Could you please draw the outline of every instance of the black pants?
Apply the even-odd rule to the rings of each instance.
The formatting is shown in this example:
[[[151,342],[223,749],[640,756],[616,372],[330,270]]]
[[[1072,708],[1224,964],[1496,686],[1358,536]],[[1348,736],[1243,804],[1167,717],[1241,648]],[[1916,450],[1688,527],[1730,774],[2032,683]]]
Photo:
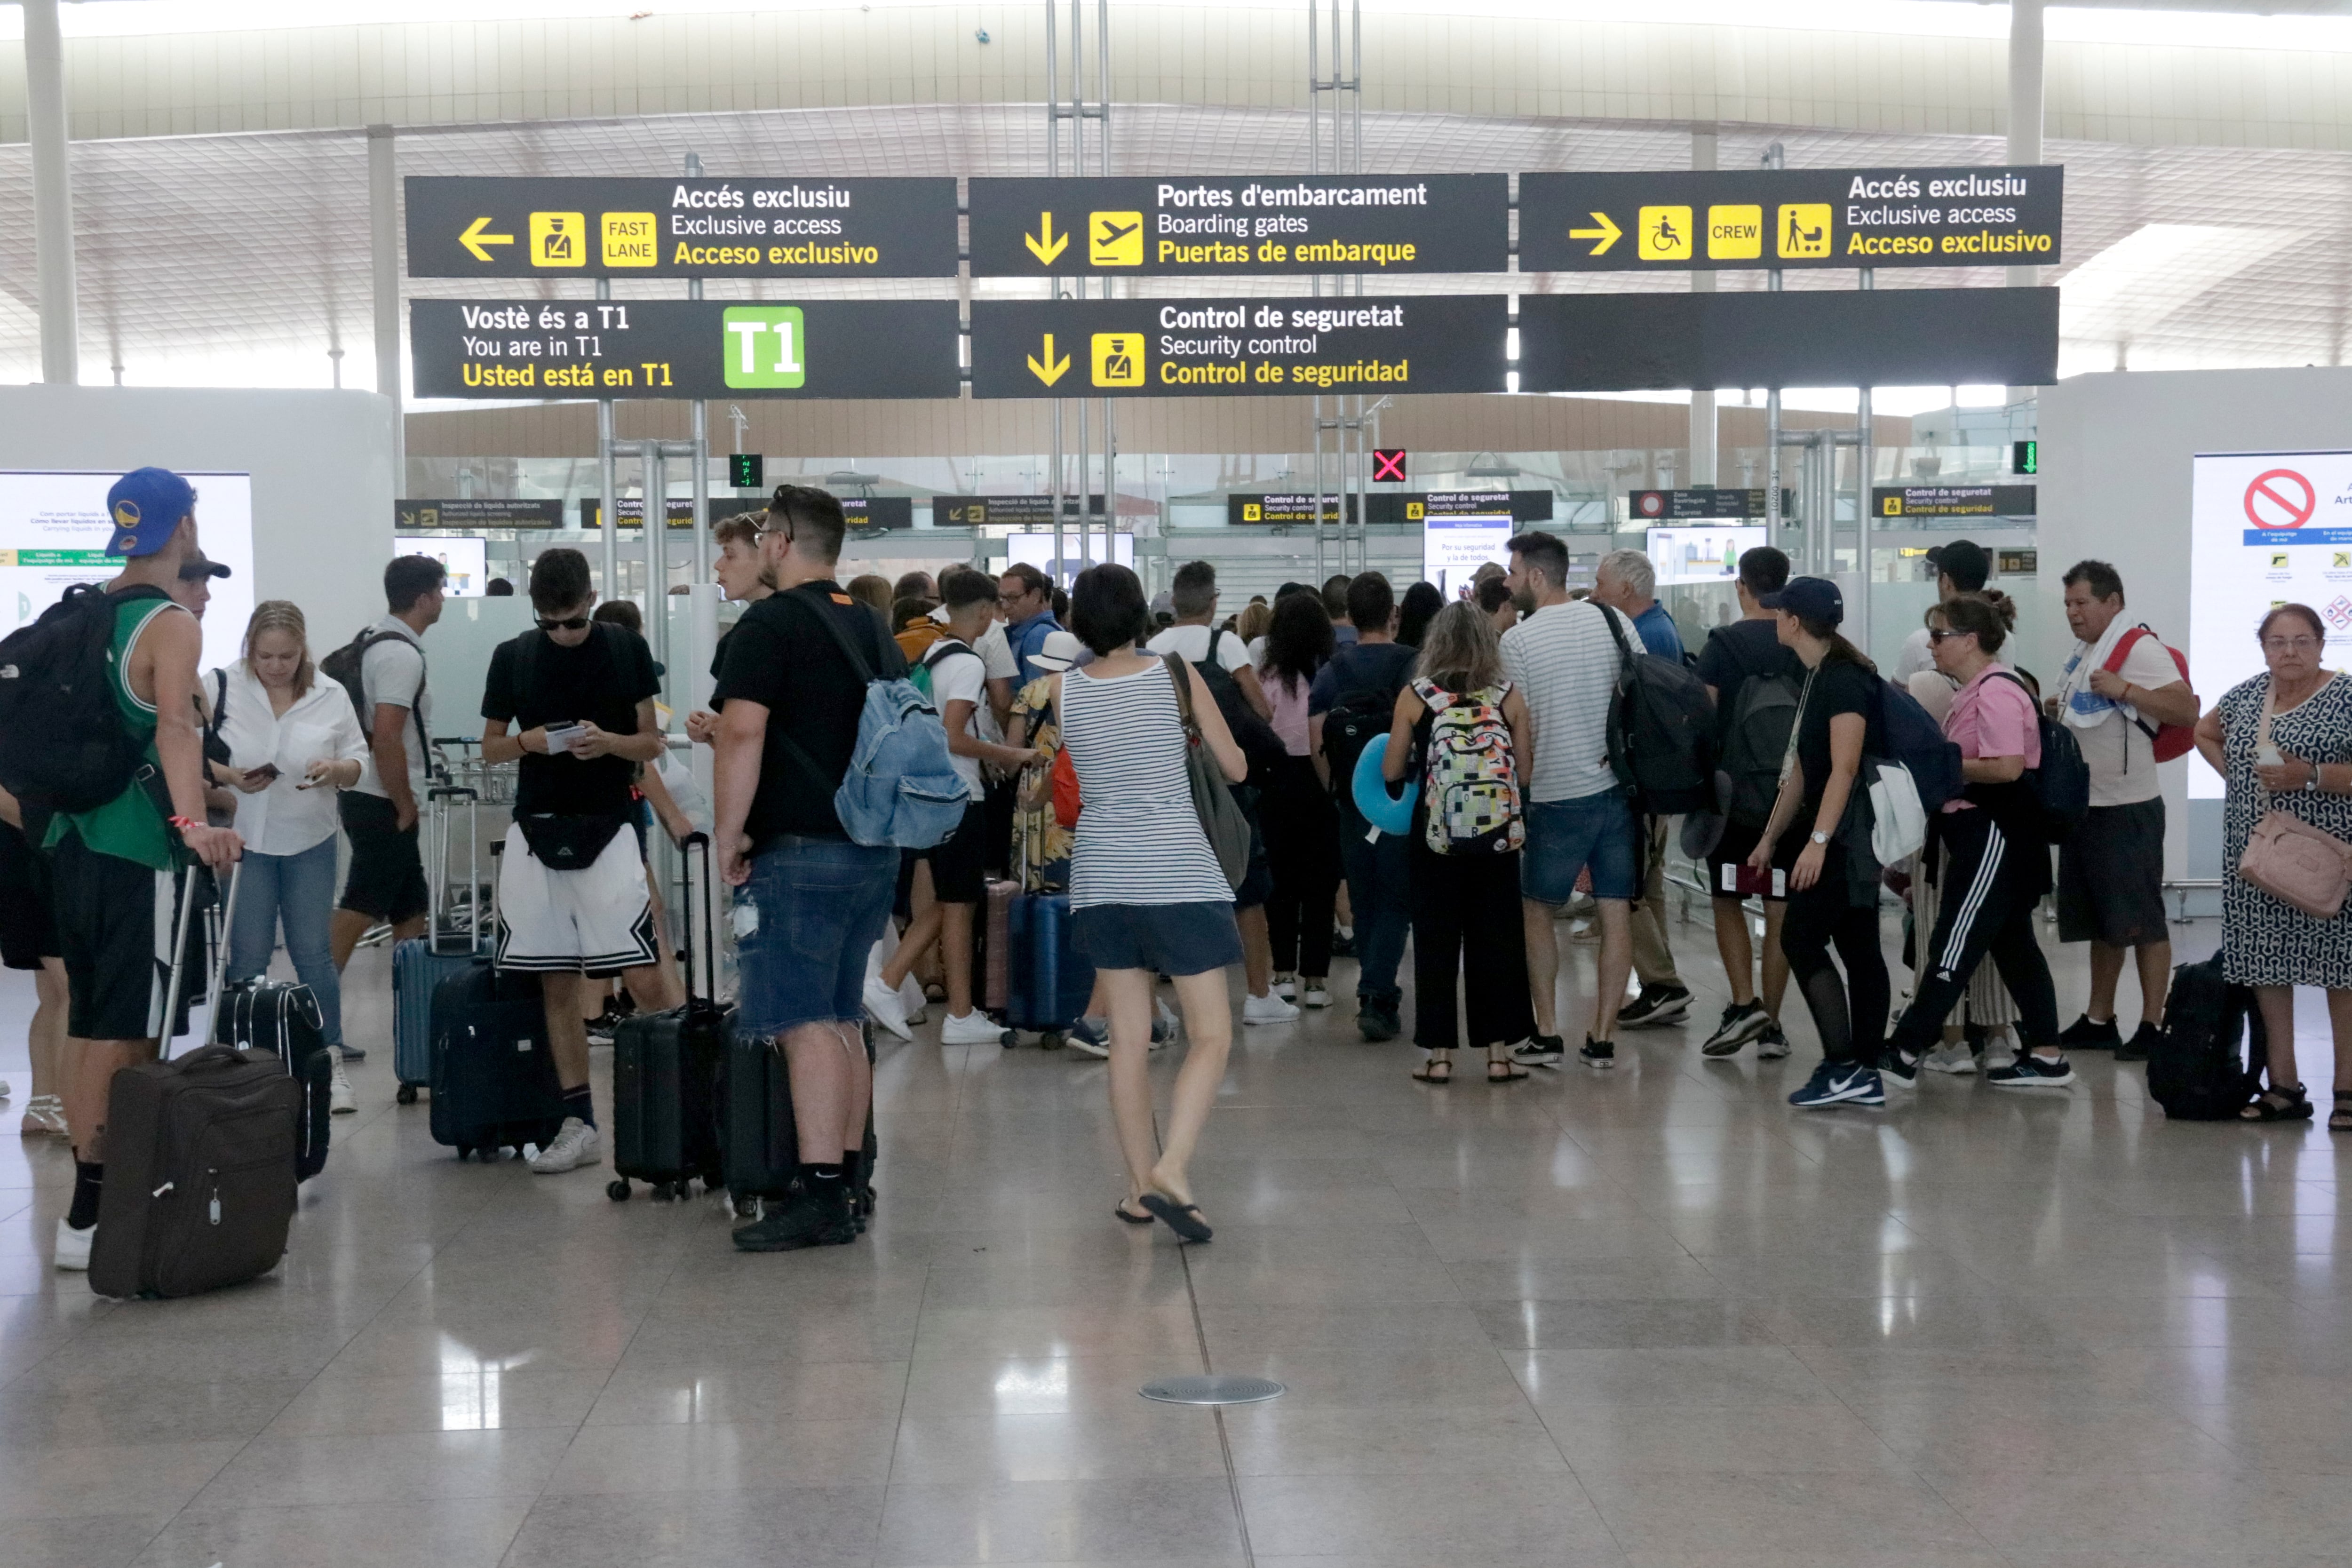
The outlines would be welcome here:
[[[1881,948],[1877,907],[1852,905],[1844,851],[1834,842],[1828,847],[1821,876],[1811,888],[1790,890],[1782,933],[1782,949],[1807,1003],[1827,1059],[1877,1065],[1891,1000],[1890,980]],[[1845,972],[1843,978],[1828,956],[1833,945]]]
[[[1969,976],[1988,953],[2019,1009],[2021,1039],[2029,1047],[2056,1045],[2059,1029],[2053,980],[2032,923],[2035,906],[2049,882],[2048,851],[2040,844],[2017,840],[1997,826],[1989,811],[1979,808],[1940,816],[1937,831],[1949,851],[1935,928],[1924,949],[1913,1000],[1895,1028],[1895,1046],[1908,1055],[1920,1055],[1931,1047],[1942,1025],[1967,992]]]
[[[1464,1037],[1456,1013],[1456,974],[1459,968],[1470,1047],[1512,1044],[1531,1037],[1535,1024],[1528,987],[1518,879],[1520,854],[1436,855],[1416,836],[1412,857],[1412,936],[1415,990],[1414,1042],[1424,1049],[1454,1049]]]
[[[1273,970],[1318,977],[1328,975],[1336,892],[1340,876],[1337,820],[1330,795],[1323,787],[1308,757],[1288,757],[1260,805],[1263,826],[1274,879],[1274,894],[1266,907]]]

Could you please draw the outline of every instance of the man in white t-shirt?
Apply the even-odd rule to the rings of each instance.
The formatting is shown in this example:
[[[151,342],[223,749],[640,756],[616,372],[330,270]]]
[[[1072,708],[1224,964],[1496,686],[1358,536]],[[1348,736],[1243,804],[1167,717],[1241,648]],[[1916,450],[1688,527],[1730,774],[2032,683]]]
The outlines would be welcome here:
[[[865,1004],[879,1024],[903,1038],[912,1037],[900,987],[923,952],[936,940],[940,945],[949,1010],[940,1033],[942,1044],[993,1044],[1002,1031],[972,1005],[972,960],[976,908],[985,897],[984,842],[987,831],[982,763],[1016,772],[1035,759],[1036,752],[990,742],[977,732],[977,716],[987,710],[987,668],[976,647],[996,618],[1000,585],[995,579],[976,571],[959,569],[945,574],[941,585],[947,634],[928,648],[912,676],[929,689],[948,732],[951,763],[969,794],[962,822],[944,842],[920,853],[930,868],[935,900],[909,923],[895,952],[866,984]]]
[[[1601,931],[1594,1019],[1578,1057],[1593,1068],[1614,1067],[1613,1035],[1632,963],[1631,907],[1642,886],[1636,823],[1608,758],[1608,721],[1621,669],[1619,645],[1607,619],[1613,616],[1633,657],[1647,657],[1638,632],[1622,614],[1593,601],[1571,602],[1567,594],[1568,555],[1564,543],[1549,532],[1532,531],[1508,540],[1509,582],[1524,617],[1501,638],[1502,667],[1528,706],[1532,755],[1526,809],[1526,840],[1520,869],[1528,967],[1534,1010],[1534,1037],[1513,1054],[1521,1061],[1557,1068],[1567,1054],[1555,1013],[1559,962],[1554,911],[1574,895],[1579,876],[1589,869]]]
[[[2112,564],[2085,559],[2065,573],[2063,601],[2069,626],[2079,640],[2061,678],[2054,700],[2058,716],[2074,736],[2089,773],[2089,813],[2061,847],[2058,903],[2061,941],[2091,942],[2090,991],[2085,1014],[2060,1036],[2069,1048],[2115,1048],[2118,1061],[2144,1060],[2159,1027],[2172,962],[2161,890],[2166,816],[2153,748],[2160,726],[2195,724],[2200,705],[2168,648],[2152,634],[2126,621],[2123,584]],[[2142,995],[2142,1020],[2132,1037],[2122,1037],[2116,1015],[2116,995],[2126,948],[2135,954]]]
[[[361,657],[362,724],[370,750],[358,784],[340,795],[337,808],[352,851],[344,888],[330,923],[331,953],[339,973],[364,932],[378,923],[389,923],[395,942],[425,934],[430,900],[419,847],[418,820],[428,773],[431,709],[421,637],[442,615],[446,573],[442,563],[429,556],[408,555],[393,560],[383,573],[388,613],[363,634],[369,640]],[[364,1051],[346,1044],[341,1050],[347,1060],[362,1057]]]

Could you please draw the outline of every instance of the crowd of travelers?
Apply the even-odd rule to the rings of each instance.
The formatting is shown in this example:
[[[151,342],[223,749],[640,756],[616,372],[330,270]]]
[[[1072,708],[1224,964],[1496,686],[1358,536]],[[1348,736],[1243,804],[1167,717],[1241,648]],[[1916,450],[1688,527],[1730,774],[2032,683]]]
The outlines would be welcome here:
[[[766,508],[720,524],[716,575],[743,613],[719,643],[712,700],[683,727],[711,752],[711,834],[739,967],[736,1037],[772,1042],[786,1064],[801,1167],[793,1195],[735,1233],[747,1251],[848,1242],[874,1086],[868,1028],[908,1039],[937,1002],[943,1045],[1005,1040],[982,995],[1009,961],[993,917],[1002,892],[1066,901],[1047,935],[1095,977],[1063,1036],[1107,1075],[1127,1184],[1116,1217],[1205,1241],[1213,1231],[1189,1177],[1234,1038],[1226,970],[1241,969],[1240,1024],[1274,1029],[1340,1002],[1334,960],[1352,962],[1354,1030],[1370,1046],[1403,1037],[1410,949],[1414,1080],[1448,1086],[1462,1050],[1499,1087],[1567,1067],[1612,1069],[1630,1032],[1690,1028],[1704,1058],[1790,1055],[1785,1005],[1792,980],[1822,1054],[1793,1107],[1875,1106],[1934,1072],[2027,1091],[2067,1089],[2081,1050],[2144,1061],[2160,1039],[2170,973],[2158,763],[2193,747],[2227,782],[2226,865],[2284,831],[2352,837],[2352,684],[2322,668],[2324,623],[2302,605],[2276,606],[2256,632],[2267,669],[2202,709],[2174,651],[2130,617],[2115,568],[2086,559],[2063,574],[2072,654],[2047,690],[2006,658],[2018,614],[1969,541],[1935,551],[1937,600],[1886,673],[1845,635],[1842,592],[1766,546],[1738,560],[1738,616],[1687,647],[1640,551],[1608,552],[1580,589],[1560,538],[1529,531],[1456,596],[1369,573],[1285,587],[1224,615],[1213,564],[1183,564],[1157,603],[1125,566],[1093,565],[1064,589],[1034,565],[835,581],[846,520],[825,491],[786,484]],[[24,1131],[69,1142],[77,1173],[55,1260],[86,1267],[104,1184],[109,1083],[186,1024],[163,1016],[187,864],[244,870],[225,943],[229,981],[267,972],[280,941],[333,1046],[332,1111],[355,1110],[337,978],[369,931],[424,934],[432,897],[421,844],[435,724],[423,637],[444,609],[443,567],[414,554],[385,569],[383,616],[329,658],[293,603],[260,603],[232,664],[201,671],[199,623],[213,578],[186,480],[147,468],[116,483],[105,616],[110,705],[141,763],[129,788],[87,810],[0,799],[0,944],[37,987]],[[481,757],[516,767],[515,816],[495,873],[499,963],[538,978],[563,1117],[530,1166],[552,1175],[604,1162],[588,1048],[615,1008],[669,1009],[685,996],[647,858],[648,832],[690,833],[655,704],[662,681],[628,604],[599,604],[586,559],[559,546],[530,566],[532,627],[496,649],[482,691]],[[2352,1129],[2352,922],[2298,906],[2252,872],[2225,879],[2223,973],[2254,995],[2269,1046],[2249,1121],[2314,1115],[2294,1062],[2292,987],[2326,986],[2339,1065],[2331,1128]],[[915,842],[877,836],[846,802],[879,692],[905,686],[940,732],[935,827]],[[1698,797],[1672,804],[1646,785],[1634,699],[1683,701],[1708,773]],[[1705,1021],[1667,937],[1669,886],[1702,878],[1729,1002]],[[2035,916],[2054,891],[2059,941],[2090,943],[2088,1000],[2064,1028]],[[1562,944],[1591,943],[1597,979],[1572,1020],[1561,1004]],[[1182,1040],[1169,1112],[1155,1125],[1149,1055]],[[2054,832],[2055,782],[2078,774],[2084,796]],[[1887,940],[1898,926],[1908,978],[1898,1012]],[[2125,969],[2137,979],[2137,1022],[2119,1018]]]

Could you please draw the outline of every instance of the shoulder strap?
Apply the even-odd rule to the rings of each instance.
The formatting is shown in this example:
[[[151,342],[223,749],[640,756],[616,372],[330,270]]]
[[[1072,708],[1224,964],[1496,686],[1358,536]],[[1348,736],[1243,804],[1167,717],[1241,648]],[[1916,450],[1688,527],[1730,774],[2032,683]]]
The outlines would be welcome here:
[[[2153,636],[2153,632],[2143,624],[2126,630],[2119,639],[2109,658],[2101,668],[2109,672],[2117,672],[2138,639]]]
[[[1601,616],[1617,646],[1621,658],[1620,684],[1621,688],[1630,681],[1633,669],[1633,654],[1622,627],[1619,626],[1619,616],[1606,605],[1593,604],[1593,607]]]
[[[1190,685],[1190,665],[1179,652],[1171,651],[1160,656],[1173,688],[1180,719],[1189,740],[1196,731]]]
[[[803,605],[810,609],[836,645],[849,660],[862,680],[869,684],[877,678],[872,661],[855,647],[836,620],[824,606],[824,601],[813,594],[804,593]],[[804,592],[799,588],[793,592]]]

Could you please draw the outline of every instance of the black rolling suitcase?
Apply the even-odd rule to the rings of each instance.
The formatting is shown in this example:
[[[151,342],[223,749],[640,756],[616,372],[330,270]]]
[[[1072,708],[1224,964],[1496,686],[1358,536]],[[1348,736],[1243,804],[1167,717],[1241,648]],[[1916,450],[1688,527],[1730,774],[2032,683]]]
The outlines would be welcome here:
[[[110,1086],[108,1111],[108,1173],[88,1277],[94,1292],[113,1297],[179,1297],[240,1283],[267,1273],[283,1258],[295,1209],[301,1089],[275,1054],[211,1043],[176,1059],[168,1058],[170,1031],[183,991],[188,931],[201,870],[191,867],[183,884],[173,965],[166,991],[164,1059],[120,1069]],[[237,880],[232,872],[227,905],[233,909]],[[218,962],[208,994],[219,996]]]
[[[781,1199],[791,1194],[797,1180],[800,1155],[785,1054],[768,1040],[730,1032],[720,1110],[725,1181],[739,1213],[748,1213],[756,1200]],[[859,1169],[846,1173],[851,1185],[853,1212],[861,1231],[877,1206],[873,1175],[878,1147],[870,1108]],[[869,1064],[874,1058],[873,1026],[869,1019],[861,1026]]]
[[[562,1095],[549,1044],[540,984],[535,975],[499,968],[493,939],[492,952],[442,980],[434,990],[431,1010],[431,1132],[436,1142],[456,1148],[461,1161],[476,1152],[490,1162],[505,1148],[546,1147],[559,1131],[563,1117]],[[497,921],[494,896],[489,917]]]
[[[720,1078],[724,1072],[734,1010],[717,1002],[717,962],[712,931],[696,941],[697,915],[708,913],[711,870],[709,838],[698,831],[686,839],[688,870],[681,962],[688,1000],[682,1008],[623,1019],[614,1033],[613,1068],[613,1139],[615,1176],[606,1190],[616,1203],[631,1196],[631,1179],[647,1182],[656,1202],[687,1195],[695,1178],[714,1190],[725,1181],[718,1126]],[[697,952],[700,952],[706,975],[701,995],[695,994]],[[699,882],[690,874],[697,848],[702,860]]]
[[[332,1054],[324,1038],[322,1012],[316,995],[308,985],[258,977],[226,984],[214,1006],[213,1041],[278,1057],[302,1089],[303,1109],[299,1132],[298,1179],[309,1180],[325,1164],[331,1142]]]

